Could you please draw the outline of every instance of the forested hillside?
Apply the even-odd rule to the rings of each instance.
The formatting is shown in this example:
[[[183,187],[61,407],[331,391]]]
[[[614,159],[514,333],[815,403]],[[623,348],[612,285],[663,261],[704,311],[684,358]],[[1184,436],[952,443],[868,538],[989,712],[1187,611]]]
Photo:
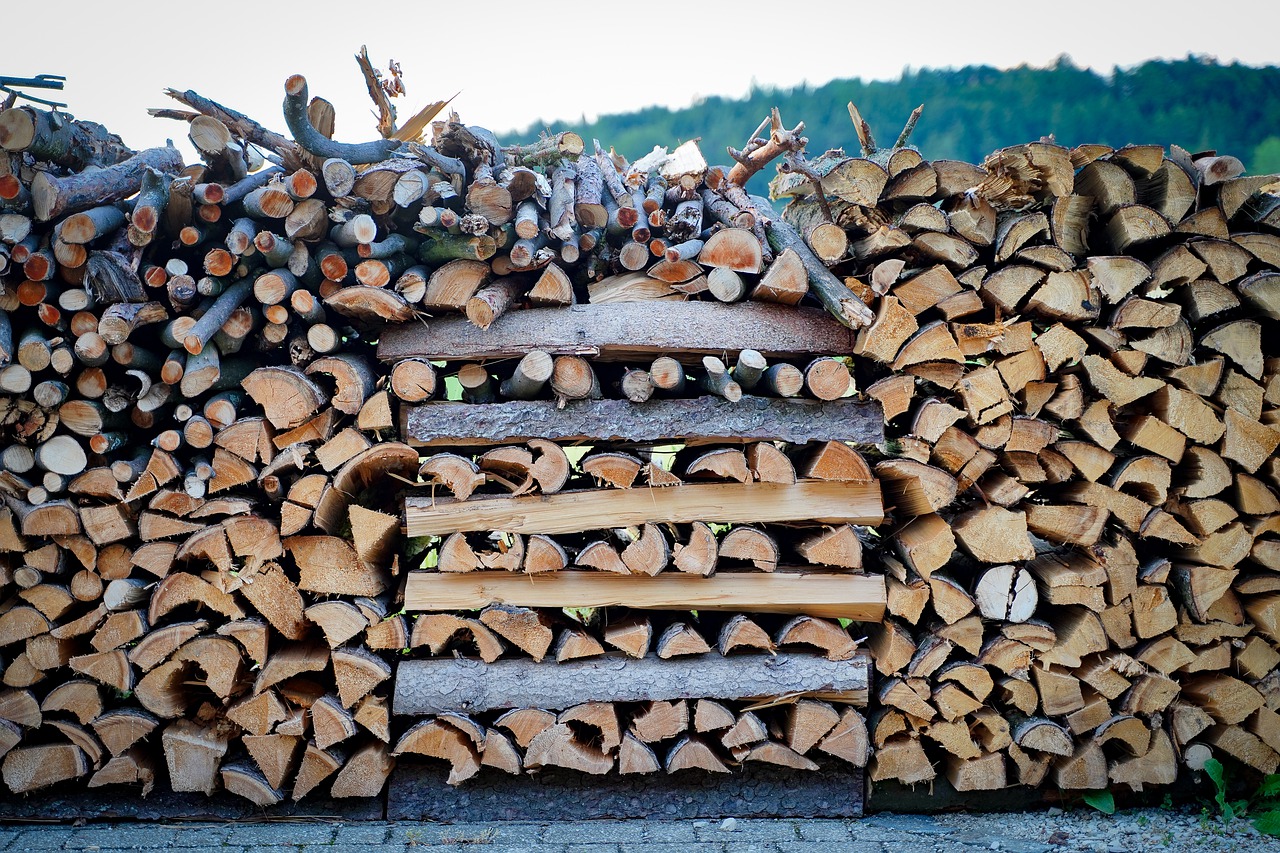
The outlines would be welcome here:
[[[587,138],[606,140],[629,157],[636,157],[653,147],[701,135],[704,151],[712,162],[727,161],[726,145],[743,146],[743,128],[755,127],[772,106],[779,106],[787,125],[803,119],[812,152],[839,146],[856,150],[856,141],[845,105],[853,100],[883,143],[889,143],[913,108],[923,102],[926,111],[911,140],[931,159],[953,158],[976,162],[995,149],[1052,134],[1061,144],[1172,142],[1193,151],[1214,148],[1242,158],[1251,172],[1280,171],[1280,67],[1255,68],[1192,57],[1176,61],[1153,61],[1104,76],[1063,59],[1051,67],[1002,70],[979,66],[956,69],[907,71],[898,81],[836,80],[821,86],[790,89],[754,88],[745,99],[710,97],[682,109],[654,107],[631,113],[603,115],[593,122],[548,121],[558,129],[574,129]],[[517,135],[532,139],[545,126],[540,124]]]

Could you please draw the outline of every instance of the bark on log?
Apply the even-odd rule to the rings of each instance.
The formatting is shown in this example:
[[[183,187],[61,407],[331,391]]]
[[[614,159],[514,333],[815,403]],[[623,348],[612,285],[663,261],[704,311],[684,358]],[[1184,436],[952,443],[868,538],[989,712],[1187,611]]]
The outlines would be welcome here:
[[[827,318],[821,310],[754,303],[723,305],[701,302],[652,300],[641,303],[614,303],[516,311],[498,318],[488,330],[480,330],[461,317],[443,317],[426,325],[410,324],[388,327],[379,339],[379,358],[389,362],[411,357],[451,360],[518,357],[534,348],[552,353],[591,355],[608,362],[669,353],[691,364],[698,364],[704,355],[735,355],[743,349],[754,349],[767,357],[785,358],[853,351],[853,334]]]
[[[412,446],[479,446],[508,443],[537,437],[560,441],[631,441],[641,443],[667,439],[673,440],[704,439],[734,443],[762,440],[781,440],[797,444],[818,441],[843,441],[876,445],[884,440],[883,420],[878,403],[846,400],[823,403],[802,400],[745,397],[735,403],[721,398],[707,396],[690,399],[651,399],[639,407],[626,400],[586,400],[567,403],[562,410],[554,401],[516,401],[496,404],[476,405],[454,402],[431,402],[405,411],[404,432]]]
[[[781,253],[788,249],[794,250],[801,260],[809,276],[810,287],[833,317],[843,325],[855,330],[870,325],[876,319],[873,311],[847,286],[832,274],[805,242],[803,236],[777,214],[763,198],[752,195],[751,199],[758,211],[768,219],[766,229],[775,251]]]
[[[160,147],[140,152],[127,160],[107,168],[89,171],[63,178],[55,177],[46,172],[39,172],[32,183],[32,197],[35,215],[40,221],[47,221],[67,213],[71,213],[119,201],[137,192],[147,169],[176,174],[182,167],[182,155],[173,147]]]
[[[307,112],[309,102],[307,80],[301,75],[292,75],[285,82],[284,119],[297,144],[313,156],[326,159],[340,158],[353,165],[376,163],[387,160],[403,143],[395,139],[382,139],[364,143],[339,143],[326,137],[313,126]]]
[[[679,699],[730,699],[825,691],[848,691],[851,695],[864,694],[868,690],[869,660],[864,654],[838,663],[819,656],[796,653],[724,657],[716,653],[661,662],[655,656],[638,659],[608,657],[532,669],[518,660],[502,660],[487,664],[473,660],[426,660],[401,662],[393,699],[393,712],[400,716],[525,707],[562,708],[589,701],[669,701]]]

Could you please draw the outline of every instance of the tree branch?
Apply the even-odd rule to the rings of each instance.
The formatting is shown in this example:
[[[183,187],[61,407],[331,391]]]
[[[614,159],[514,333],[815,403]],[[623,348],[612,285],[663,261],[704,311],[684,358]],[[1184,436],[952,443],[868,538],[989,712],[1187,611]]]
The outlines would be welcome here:
[[[397,132],[396,121],[397,113],[382,85],[381,75],[373,66],[367,52],[367,47],[362,45],[359,53],[355,57],[363,76],[370,96],[378,110],[378,130],[384,139],[390,138]]]
[[[381,139],[365,143],[343,143],[330,140],[317,131],[307,115],[308,89],[304,75],[293,75],[285,81],[284,118],[297,144],[312,155],[326,159],[336,157],[355,165],[375,163],[387,160],[402,144],[399,140]]]
[[[894,146],[895,150],[901,148],[907,145],[908,140],[912,133],[923,111],[923,104],[914,109],[906,123]]]
[[[788,130],[783,127],[778,109],[774,108],[767,123],[770,129],[770,137],[754,147],[766,124],[761,125],[743,151],[735,152],[729,148],[730,155],[738,162],[729,172],[728,181],[740,187],[745,185],[753,175],[775,158],[789,151],[803,150],[808,139],[800,135],[804,129],[804,122],[798,123],[795,128]]]
[[[869,126],[851,100],[848,104],[848,111],[858,137],[863,157],[870,157],[878,150]]]

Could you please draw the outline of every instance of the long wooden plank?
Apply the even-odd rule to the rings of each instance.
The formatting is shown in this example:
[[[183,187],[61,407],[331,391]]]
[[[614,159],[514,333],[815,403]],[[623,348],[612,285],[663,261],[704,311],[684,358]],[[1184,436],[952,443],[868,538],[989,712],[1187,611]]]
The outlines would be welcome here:
[[[411,496],[405,502],[406,532],[408,536],[446,535],[455,532],[495,530],[511,533],[570,533],[655,523],[686,523],[696,521],[727,523],[756,523],[805,520],[878,526],[884,519],[879,482],[800,481],[794,484],[750,483],[689,484],[663,488],[595,489],[516,497],[484,497],[462,501],[436,496]]]
[[[397,666],[392,713],[399,715],[437,714],[458,711],[469,713],[504,708],[533,707],[560,710],[588,701],[629,701],[694,699],[741,699],[800,693],[837,692],[865,704],[869,675],[869,659],[864,653],[844,661],[832,661],[812,653],[724,656],[715,653],[664,660],[651,655],[639,660],[612,656],[558,663],[538,663],[517,659],[501,659],[487,664],[479,660],[447,658],[403,661]]]
[[[484,404],[433,402],[414,407],[403,407],[403,433],[414,446],[482,446],[526,440],[535,436],[560,441],[623,441],[640,443],[702,439],[733,443],[775,439],[797,444],[815,441],[843,441],[877,445],[884,441],[883,416],[879,403],[842,400],[827,403],[746,396],[734,403],[719,397],[704,396],[690,399],[651,400],[641,405],[614,399],[573,401],[558,409],[555,401],[519,401]]]
[[[482,608],[495,603],[527,607],[603,607],[623,605],[635,609],[747,611],[851,619],[857,621],[881,621],[886,603],[886,585],[882,575],[757,572],[726,573],[708,577],[672,572],[650,577],[587,571],[568,571],[531,575],[497,571],[482,571],[463,573],[413,572],[408,576],[405,597],[407,611],[446,611]]]
[[[535,348],[555,354],[586,354],[608,361],[667,355],[696,364],[704,354],[733,355],[743,349],[754,349],[770,357],[801,357],[819,354],[845,354],[853,351],[854,334],[821,310],[754,302],[730,303],[659,301],[594,304],[510,311],[483,331],[459,315],[433,319],[429,325],[415,322],[389,326],[379,336],[378,355],[385,362],[410,357],[453,360],[521,356]]]

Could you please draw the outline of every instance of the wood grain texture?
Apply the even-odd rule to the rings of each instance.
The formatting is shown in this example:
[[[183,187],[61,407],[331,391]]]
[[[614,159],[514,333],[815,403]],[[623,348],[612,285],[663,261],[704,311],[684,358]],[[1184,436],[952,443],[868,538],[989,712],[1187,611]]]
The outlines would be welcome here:
[[[409,575],[406,590],[407,610],[440,611],[481,608],[493,604],[533,607],[603,607],[623,604],[636,609],[738,610],[804,615],[874,622],[882,619],[887,599],[884,576],[779,572],[724,574],[708,577],[672,572],[652,577],[583,571],[554,572],[530,576],[498,571],[460,573],[415,572]]]
[[[655,523],[721,522],[731,524],[805,520],[878,526],[884,518],[879,482],[802,481],[794,484],[742,483],[685,485],[660,489],[586,490],[534,496],[478,498],[465,501],[419,496],[406,498],[406,533],[410,536],[442,535],[462,531],[500,530],[505,532],[554,534]]]

